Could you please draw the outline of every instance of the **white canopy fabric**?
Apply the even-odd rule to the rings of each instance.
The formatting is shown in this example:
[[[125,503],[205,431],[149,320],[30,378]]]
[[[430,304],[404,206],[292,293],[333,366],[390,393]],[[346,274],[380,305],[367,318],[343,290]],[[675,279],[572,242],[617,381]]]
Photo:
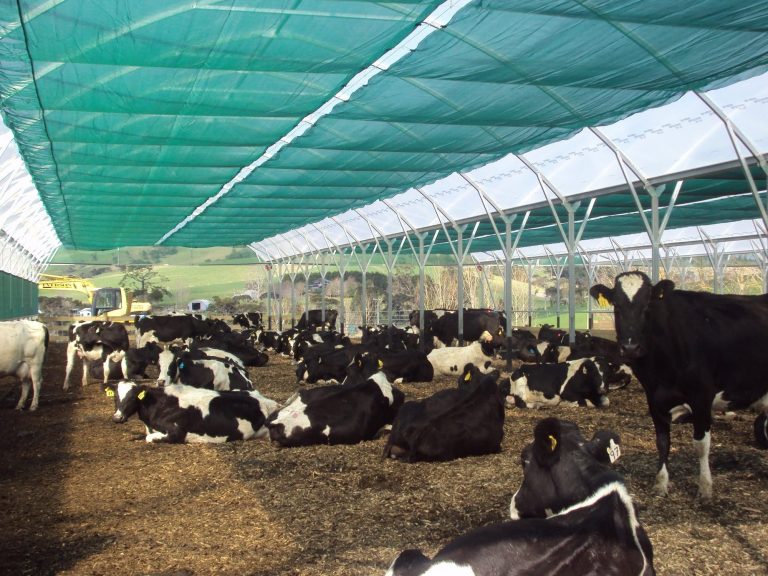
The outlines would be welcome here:
[[[36,282],[40,273],[61,244],[18,150],[13,135],[0,118],[0,270],[31,281]]]
[[[751,152],[737,139],[735,149],[725,124],[698,94],[689,93],[677,101],[662,107],[645,111],[594,131],[587,129],[566,140],[547,145],[520,156],[510,155],[465,174],[505,213],[522,213],[547,201],[535,172],[528,168],[523,160],[527,161],[551,183],[557,193],[566,199],[596,196],[620,189],[627,190],[626,178],[614,152],[599,135],[616,147],[644,178],[651,179],[705,171],[711,167],[735,162],[741,157],[751,156]],[[486,210],[494,212],[493,206],[483,201],[475,188],[458,174],[453,174],[419,190],[411,189],[385,202],[379,201],[253,244],[252,248],[265,259],[272,260],[369,242],[378,236],[401,235],[414,229],[434,228],[452,220],[465,222],[486,217]],[[768,146],[768,73],[705,94],[762,154],[763,163]],[[765,190],[765,180],[759,182],[760,190]],[[555,197],[552,190],[547,190],[550,199]],[[407,221],[402,223],[395,210]],[[638,178],[630,173],[631,181]]]

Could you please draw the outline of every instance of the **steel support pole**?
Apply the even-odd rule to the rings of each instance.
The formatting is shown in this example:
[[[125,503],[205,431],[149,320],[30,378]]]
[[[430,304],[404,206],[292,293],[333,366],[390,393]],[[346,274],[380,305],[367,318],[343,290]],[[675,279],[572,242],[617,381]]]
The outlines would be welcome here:
[[[273,289],[272,268],[272,264],[266,264],[268,288],[267,291],[267,329],[272,331],[272,297],[271,297]]]

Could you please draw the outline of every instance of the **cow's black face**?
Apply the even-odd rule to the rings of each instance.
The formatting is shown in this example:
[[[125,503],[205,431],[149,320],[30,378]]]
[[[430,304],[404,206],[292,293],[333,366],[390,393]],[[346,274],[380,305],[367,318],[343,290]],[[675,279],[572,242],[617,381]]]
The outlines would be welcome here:
[[[534,432],[534,441],[522,451],[521,458],[524,474],[523,484],[511,500],[510,513],[511,519],[530,518],[543,518],[559,512],[572,505],[584,500],[603,484],[618,477],[605,463],[613,461],[608,450],[613,448],[614,454],[618,453],[618,435],[603,431],[596,434],[590,442],[585,441],[576,424],[548,417],[538,423]]]

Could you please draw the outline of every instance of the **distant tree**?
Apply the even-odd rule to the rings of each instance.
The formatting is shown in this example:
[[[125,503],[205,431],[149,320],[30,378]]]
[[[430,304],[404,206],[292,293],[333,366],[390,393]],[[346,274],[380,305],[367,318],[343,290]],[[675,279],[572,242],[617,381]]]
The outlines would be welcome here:
[[[164,285],[169,280],[155,270],[152,265],[144,265],[140,266],[131,266],[127,267],[123,277],[118,285],[126,288],[131,289],[135,298],[145,298],[152,302],[158,302],[171,293]]]

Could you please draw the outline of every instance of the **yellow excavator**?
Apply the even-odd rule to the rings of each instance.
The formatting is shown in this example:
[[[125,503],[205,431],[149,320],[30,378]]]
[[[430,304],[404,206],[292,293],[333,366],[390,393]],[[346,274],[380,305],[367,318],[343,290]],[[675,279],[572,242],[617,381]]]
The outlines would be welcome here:
[[[150,314],[152,309],[151,303],[147,302],[134,301],[131,292],[122,287],[112,288],[97,288],[88,280],[81,278],[41,274],[38,283],[39,290],[73,290],[86,294],[91,308],[91,316],[111,319],[136,314]]]

